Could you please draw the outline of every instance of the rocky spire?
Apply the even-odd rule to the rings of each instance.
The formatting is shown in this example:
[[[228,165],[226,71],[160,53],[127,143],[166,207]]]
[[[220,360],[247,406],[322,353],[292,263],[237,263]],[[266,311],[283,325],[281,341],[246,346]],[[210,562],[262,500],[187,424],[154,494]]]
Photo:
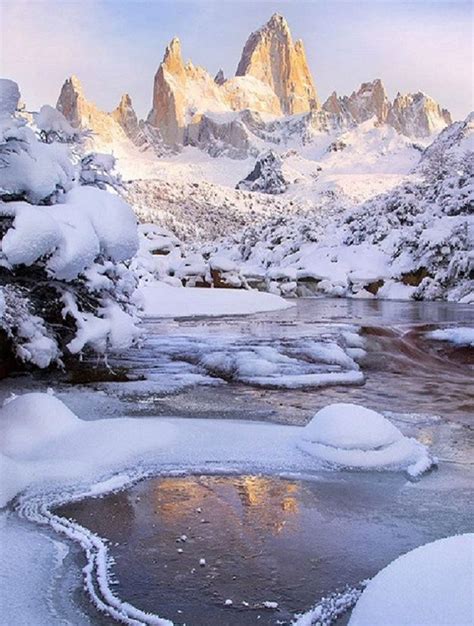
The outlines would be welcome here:
[[[237,76],[253,76],[272,88],[280,100],[282,111],[287,114],[301,113],[320,106],[311,74],[308,66],[302,41],[298,40],[294,43],[287,23],[284,17],[276,12],[265,25],[250,35],[244,47],[236,73]]]
[[[383,84],[379,78],[371,82],[363,83],[360,88],[349,96],[338,97],[334,91],[322,106],[327,113],[338,116],[344,123],[359,124],[375,116],[379,124],[387,123],[392,126],[399,132],[411,137],[424,137],[440,131],[446,126],[452,123],[450,114],[446,109],[442,109],[432,98],[421,92],[403,95],[398,93],[392,104],[389,100]]]
[[[166,48],[162,64],[163,68],[174,76],[185,80],[185,69],[181,52],[181,46],[179,38],[174,37],[170,43]]]
[[[122,141],[126,139],[121,123],[117,123],[115,116],[101,110],[92,102],[86,99],[80,80],[75,76],[71,76],[63,84],[57,103],[56,107],[64,116],[72,126],[91,130],[95,136],[92,142],[96,148],[105,149],[105,145],[109,145],[117,141]],[[125,106],[124,102],[120,102],[123,108]]]
[[[84,108],[85,98],[84,98],[82,85],[77,76],[73,75],[64,81],[58,100],[56,107],[73,126],[77,127],[81,125]]]
[[[218,85],[222,85],[225,81],[225,77],[222,67],[217,73],[214,78],[214,82]]]
[[[118,106],[111,114],[112,118],[119,123],[129,138],[134,138],[138,130],[138,118],[133,108],[132,101],[129,95],[127,93],[122,96]]]

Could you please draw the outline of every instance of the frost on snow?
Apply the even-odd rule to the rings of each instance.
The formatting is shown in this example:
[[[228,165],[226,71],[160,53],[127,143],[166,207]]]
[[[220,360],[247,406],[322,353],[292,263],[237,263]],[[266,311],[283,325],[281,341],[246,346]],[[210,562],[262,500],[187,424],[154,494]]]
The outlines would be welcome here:
[[[63,355],[87,348],[103,353],[109,348],[124,348],[137,337],[131,300],[136,280],[126,265],[138,248],[136,219],[130,207],[118,196],[105,190],[107,186],[114,187],[114,181],[110,171],[114,162],[113,157],[95,154],[79,160],[71,146],[81,138],[60,113],[51,107],[43,107],[29,124],[27,117],[16,111],[19,95],[18,87],[10,81],[2,81],[0,85],[2,109],[0,113],[0,328],[1,340],[18,360],[41,367],[60,362]]]
[[[412,476],[418,476],[430,468],[434,462],[430,456],[427,448],[412,438],[407,438],[387,419],[377,412],[358,405],[341,403],[327,406],[319,411],[303,430],[298,443],[300,449],[330,464],[359,469],[384,469],[405,470]]]
[[[387,624],[399,626],[429,625],[446,626],[469,626],[473,623],[474,613],[473,579],[474,573],[474,533],[445,538],[422,546],[399,557],[382,570],[370,581],[353,610],[349,626],[372,626],[376,624]]]

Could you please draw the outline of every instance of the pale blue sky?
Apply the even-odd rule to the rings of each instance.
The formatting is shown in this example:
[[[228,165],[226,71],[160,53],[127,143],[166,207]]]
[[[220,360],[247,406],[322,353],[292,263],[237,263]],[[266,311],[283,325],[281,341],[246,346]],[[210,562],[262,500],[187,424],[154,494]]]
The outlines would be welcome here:
[[[234,74],[242,48],[250,32],[257,29],[277,10],[288,19],[294,39],[303,38],[316,86],[323,101],[334,89],[340,94],[348,94],[364,81],[382,77],[391,98],[398,92],[423,90],[451,110],[455,118],[464,118],[473,107],[473,19],[471,2],[421,0],[405,2],[379,0],[361,1],[315,0],[311,1],[231,0],[200,1],[160,0],[83,0],[79,2],[67,0],[0,0],[1,58],[1,74],[18,81],[27,107],[36,108],[44,102],[55,104],[63,79],[74,73],[82,80],[87,96],[107,111],[113,109],[123,92],[129,92],[139,115],[144,117],[150,109],[153,77],[168,42],[175,34],[181,38],[184,58],[205,67],[213,75],[221,66],[227,76]]]

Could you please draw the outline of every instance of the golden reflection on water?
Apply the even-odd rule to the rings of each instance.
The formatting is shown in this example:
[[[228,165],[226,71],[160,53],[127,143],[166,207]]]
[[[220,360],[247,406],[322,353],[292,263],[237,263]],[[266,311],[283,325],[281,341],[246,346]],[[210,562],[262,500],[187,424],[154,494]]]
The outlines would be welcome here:
[[[265,528],[273,534],[278,534],[286,527],[296,528],[299,514],[299,496],[301,488],[300,484],[292,481],[252,475],[232,478],[211,476],[172,478],[156,481],[152,494],[155,514],[163,524],[180,526],[195,520],[197,512],[206,521],[216,521],[229,530],[244,527],[256,527]]]

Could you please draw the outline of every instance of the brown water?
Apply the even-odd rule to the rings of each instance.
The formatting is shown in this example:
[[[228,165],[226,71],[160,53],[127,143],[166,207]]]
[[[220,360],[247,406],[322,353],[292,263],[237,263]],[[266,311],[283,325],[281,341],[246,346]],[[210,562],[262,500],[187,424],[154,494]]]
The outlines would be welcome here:
[[[472,508],[468,504],[469,484],[453,474],[444,479],[452,482],[452,487],[439,498],[432,491],[438,477],[433,473],[415,486],[399,475],[379,474],[348,474],[328,475],[320,481],[287,480],[260,476],[159,478],[147,480],[124,492],[61,507],[56,513],[76,520],[109,540],[116,563],[112,573],[119,579],[116,591],[121,598],[140,608],[189,626],[247,626],[261,624],[289,623],[295,612],[308,609],[324,595],[373,575],[400,554],[428,541],[472,529]],[[265,608],[264,601],[278,602],[278,610]],[[207,561],[204,567],[198,563],[203,557]],[[232,606],[224,605],[227,599],[232,600]]]

